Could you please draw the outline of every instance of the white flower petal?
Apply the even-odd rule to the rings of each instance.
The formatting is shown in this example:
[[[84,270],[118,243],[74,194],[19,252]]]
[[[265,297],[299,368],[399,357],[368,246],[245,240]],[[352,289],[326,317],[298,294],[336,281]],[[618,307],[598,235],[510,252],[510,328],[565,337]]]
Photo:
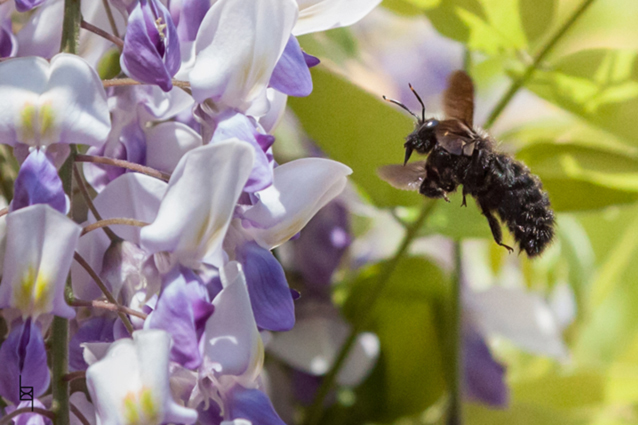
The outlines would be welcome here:
[[[487,334],[496,333],[510,340],[521,347],[532,352],[564,359],[569,355],[563,342],[561,332],[557,320],[545,300],[538,295],[527,293],[521,290],[504,288],[495,286],[485,291],[469,294],[467,300],[482,331]]]
[[[196,62],[190,74],[190,79],[193,95],[196,101],[200,103],[211,97],[215,103],[235,108],[243,113],[257,100],[264,108],[265,92],[273,70],[287,43],[298,13],[297,6],[294,0],[261,0],[257,3],[253,0],[218,0],[210,9],[202,22],[196,41]],[[264,114],[266,110],[256,111],[252,108],[255,115]]]
[[[166,183],[151,177],[137,173],[126,173],[111,182],[93,201],[96,208],[103,219],[118,218],[130,218],[149,223],[153,222],[159,209],[160,202],[165,193],[168,186]],[[104,232],[100,230],[96,230],[80,238],[78,252],[96,272],[102,270],[104,255],[111,242]],[[74,295],[80,299],[89,300],[100,298],[103,294],[85,270],[78,264],[74,262],[71,268]],[[119,237],[139,245],[141,228],[135,226],[115,225],[110,227]],[[89,213],[89,223],[95,222],[93,215]]]
[[[293,34],[297,36],[313,32],[323,31],[328,29],[352,25],[364,17],[375,7],[382,1],[380,0],[297,0],[299,5],[299,18],[293,30]]]
[[[230,261],[221,271],[221,276],[224,289],[217,295],[213,301],[215,308],[213,315],[207,320],[203,342],[203,350],[209,361],[218,365],[218,370],[221,375],[243,376],[250,381],[254,380],[260,374],[263,364],[263,346],[252,311],[244,274],[239,263]]]
[[[172,252],[176,259],[186,266],[197,268],[203,262],[220,268],[223,262],[222,243],[231,219],[237,201],[251,171],[254,158],[253,148],[247,143],[234,138],[222,142],[197,148],[184,155],[175,169],[155,221],[149,226],[144,227],[141,232],[142,246],[152,253],[163,251]]]
[[[197,415],[194,410],[181,407],[173,401],[169,384],[169,364],[170,336],[163,330],[145,330],[134,332],[133,339],[121,339],[112,344],[106,356],[89,367],[86,374],[88,388],[96,408],[100,424],[112,424],[129,423],[132,417],[136,417],[139,423],[157,424],[174,421],[189,424],[195,422]]]
[[[146,131],[147,142],[146,159],[146,165],[159,170],[170,173],[174,170],[182,156],[187,152],[197,147],[202,146],[202,139],[200,135],[186,125],[178,122],[165,122],[157,125]]]
[[[353,172],[350,168],[338,162],[320,158],[305,158],[289,162],[274,169],[272,186],[262,191],[258,192],[259,202],[247,209],[243,216],[257,225],[254,227],[248,226],[245,231],[264,248],[271,249],[285,242],[301,230],[317,211],[342,192],[345,187],[347,180],[347,176]]]
[[[318,315],[297,321],[293,329],[287,332],[274,334],[273,339],[268,345],[268,351],[297,369],[316,376],[322,376],[329,371],[340,348],[348,335],[350,326],[338,317],[323,317]],[[375,364],[380,350],[380,344],[376,335],[369,333],[363,333],[357,336],[357,341],[336,378],[340,385],[355,386],[365,378]]]
[[[81,231],[80,227],[63,214],[44,204],[38,204],[12,212],[7,215],[7,241],[2,280],[0,287],[0,301],[3,307],[16,307],[25,315],[35,316],[45,313],[53,313],[59,316],[73,318],[76,312],[66,304],[64,297],[64,287]]]
[[[50,64],[41,58],[33,57],[13,59],[0,64],[0,139],[4,143],[13,145],[19,142],[34,146],[44,146],[56,143],[73,143],[98,146],[105,141],[111,127],[105,92],[97,73],[83,60],[76,55],[58,54],[52,59]]]

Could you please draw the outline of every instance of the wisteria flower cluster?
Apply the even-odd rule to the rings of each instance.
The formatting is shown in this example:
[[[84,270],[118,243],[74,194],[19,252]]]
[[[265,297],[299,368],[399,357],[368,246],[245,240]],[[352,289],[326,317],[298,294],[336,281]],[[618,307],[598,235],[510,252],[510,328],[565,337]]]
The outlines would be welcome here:
[[[270,251],[297,235],[317,212],[342,192],[351,171],[346,165],[324,158],[304,158],[280,165],[274,161],[272,132],[284,110],[287,96],[308,96],[313,89],[309,69],[320,61],[302,50],[296,36],[354,23],[367,14],[380,1],[302,0],[137,0],[82,1],[80,37],[69,36],[69,0],[11,0],[0,4],[0,142],[11,147],[20,165],[6,219],[0,303],[10,333],[0,348],[0,396],[12,404],[6,412],[27,406],[21,397],[21,387],[32,387],[35,406],[55,409],[47,392],[62,377],[47,365],[47,352],[56,350],[56,326],[70,326],[68,349],[70,376],[85,376],[90,401],[80,392],[72,395],[74,423],[123,424],[200,423],[283,424],[268,398],[262,375],[264,352],[261,331],[290,331],[295,324],[295,292],[289,288],[282,266]],[[96,72],[113,53],[118,54],[122,75],[106,82]],[[75,223],[72,187],[83,193],[90,210],[86,223]],[[28,12],[19,32],[11,27],[11,16]]]

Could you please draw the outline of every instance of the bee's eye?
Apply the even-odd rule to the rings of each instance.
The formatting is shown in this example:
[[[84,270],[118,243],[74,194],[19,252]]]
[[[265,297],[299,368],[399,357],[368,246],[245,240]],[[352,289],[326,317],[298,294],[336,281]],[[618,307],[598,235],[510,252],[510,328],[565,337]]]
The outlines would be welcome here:
[[[426,122],[426,128],[431,128],[429,129],[436,127],[439,123],[439,121],[434,119],[433,119]]]

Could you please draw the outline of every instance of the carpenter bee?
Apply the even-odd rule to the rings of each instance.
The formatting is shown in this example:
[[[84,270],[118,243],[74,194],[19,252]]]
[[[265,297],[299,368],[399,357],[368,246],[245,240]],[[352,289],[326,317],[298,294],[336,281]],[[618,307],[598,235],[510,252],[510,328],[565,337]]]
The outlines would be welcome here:
[[[487,220],[496,243],[512,252],[512,248],[503,243],[500,224],[493,213],[497,214],[513,235],[521,251],[525,251],[530,258],[539,255],[553,239],[555,219],[548,197],[539,178],[531,173],[525,165],[506,154],[495,150],[495,142],[484,130],[473,127],[474,89],[471,78],[464,71],[456,71],[451,75],[444,96],[444,119],[425,118],[425,106],[416,91],[409,85],[422,107],[420,118],[397,100],[383,98],[407,110],[417,120],[415,130],[406,137],[404,165],[386,165],[378,170],[380,177],[395,187],[406,190],[415,190],[430,198],[442,198],[449,202],[447,194],[455,191],[459,185],[463,185],[463,199],[462,206],[466,206],[466,195],[472,195]],[[407,164],[414,151],[427,156],[427,160]]]

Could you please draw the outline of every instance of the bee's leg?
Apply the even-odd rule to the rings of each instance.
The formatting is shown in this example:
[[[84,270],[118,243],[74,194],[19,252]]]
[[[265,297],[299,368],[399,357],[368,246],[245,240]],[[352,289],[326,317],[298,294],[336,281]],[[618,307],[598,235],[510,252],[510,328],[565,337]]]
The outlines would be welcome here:
[[[466,187],[467,186],[463,185],[463,200],[461,206],[462,207],[467,207],[466,200],[466,195],[470,193],[469,192]]]
[[[511,247],[502,243],[502,233],[501,229],[500,224],[494,215],[481,203],[480,203],[483,215],[487,218],[494,239],[497,244],[504,247],[511,253],[515,250]]]
[[[419,192],[423,195],[430,198],[436,199],[443,198],[446,202],[450,202],[446,192],[440,187],[439,187],[437,182],[430,180],[426,178],[422,183],[420,187]]]

